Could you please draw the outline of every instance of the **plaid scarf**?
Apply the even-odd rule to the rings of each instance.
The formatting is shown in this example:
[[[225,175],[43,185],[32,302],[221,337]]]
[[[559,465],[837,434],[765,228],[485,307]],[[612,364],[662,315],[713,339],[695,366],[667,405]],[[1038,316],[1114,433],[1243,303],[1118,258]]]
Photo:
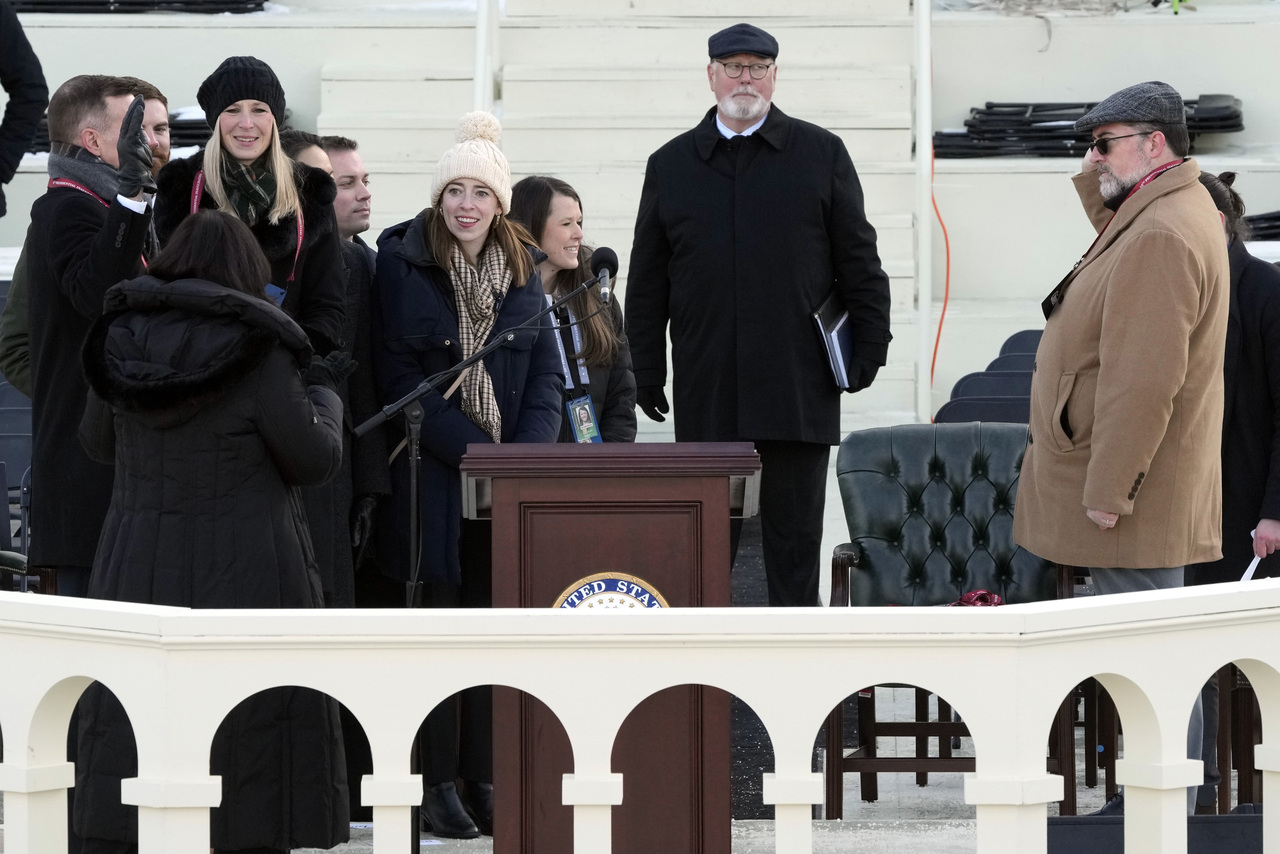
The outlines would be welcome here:
[[[452,242],[449,271],[458,308],[459,340],[463,357],[468,358],[484,345],[495,324],[498,305],[507,292],[513,277],[508,267],[506,254],[496,240],[488,243],[479,258],[479,269],[472,267],[456,242]],[[496,443],[500,442],[501,418],[491,378],[482,359],[467,371],[461,386],[463,412]]]
[[[269,154],[265,154],[252,164],[245,165],[228,156],[224,157],[223,184],[233,211],[240,220],[251,227],[257,224],[260,218],[272,208],[276,191],[276,179],[269,167]]]

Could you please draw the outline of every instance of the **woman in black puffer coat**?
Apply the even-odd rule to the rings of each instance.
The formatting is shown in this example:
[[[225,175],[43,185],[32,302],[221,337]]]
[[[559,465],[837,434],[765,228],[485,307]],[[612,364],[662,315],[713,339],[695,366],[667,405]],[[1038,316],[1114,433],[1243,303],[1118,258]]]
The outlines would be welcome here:
[[[341,405],[333,389],[349,367],[342,356],[314,360],[304,331],[264,296],[269,267],[247,227],[227,213],[201,212],[185,220],[145,277],[113,286],[84,346],[84,364],[91,388],[80,437],[90,457],[116,465],[113,498],[101,535],[88,590],[93,598],[200,608],[322,608],[320,585],[296,486],[324,483],[341,464]],[[227,716],[211,746],[211,774],[222,776],[223,804],[212,812],[212,847],[219,851],[281,852],[300,847],[329,848],[348,839],[347,788],[336,702],[311,689],[277,688],[254,695]],[[95,683],[81,702],[75,826],[87,853],[136,849],[136,809],[118,804],[119,780],[138,773],[127,717],[114,697]]]

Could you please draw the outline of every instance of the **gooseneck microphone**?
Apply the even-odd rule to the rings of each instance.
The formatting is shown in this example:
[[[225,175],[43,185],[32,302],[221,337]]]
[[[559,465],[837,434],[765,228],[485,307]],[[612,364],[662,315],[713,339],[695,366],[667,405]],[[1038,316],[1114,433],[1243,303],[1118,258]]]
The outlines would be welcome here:
[[[611,294],[611,278],[616,277],[619,267],[619,260],[615,251],[607,247],[598,247],[593,253],[590,260],[591,271],[599,279],[599,290],[601,302],[606,305],[610,302]]]

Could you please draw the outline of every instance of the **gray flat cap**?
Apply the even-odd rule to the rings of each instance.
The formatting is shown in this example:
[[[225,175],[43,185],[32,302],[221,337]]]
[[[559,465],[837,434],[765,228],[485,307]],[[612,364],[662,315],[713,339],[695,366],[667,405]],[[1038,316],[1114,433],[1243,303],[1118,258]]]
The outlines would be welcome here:
[[[777,40],[764,30],[746,23],[739,23],[713,34],[708,41],[709,56],[712,60],[722,57],[745,53],[776,59],[779,48]]]
[[[1074,124],[1076,130],[1088,130],[1104,125],[1115,123],[1159,122],[1169,124],[1185,124],[1185,112],[1182,98],[1178,92],[1166,83],[1155,81],[1150,81],[1125,88],[1103,100]]]

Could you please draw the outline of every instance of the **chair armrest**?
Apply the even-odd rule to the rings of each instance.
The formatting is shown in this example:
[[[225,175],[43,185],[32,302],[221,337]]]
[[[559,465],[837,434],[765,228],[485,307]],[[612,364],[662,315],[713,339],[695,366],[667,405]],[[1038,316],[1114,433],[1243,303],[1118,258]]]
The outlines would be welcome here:
[[[850,570],[858,565],[860,557],[860,548],[852,543],[843,543],[833,548],[831,576],[831,591],[829,607],[849,607],[849,594]]]

